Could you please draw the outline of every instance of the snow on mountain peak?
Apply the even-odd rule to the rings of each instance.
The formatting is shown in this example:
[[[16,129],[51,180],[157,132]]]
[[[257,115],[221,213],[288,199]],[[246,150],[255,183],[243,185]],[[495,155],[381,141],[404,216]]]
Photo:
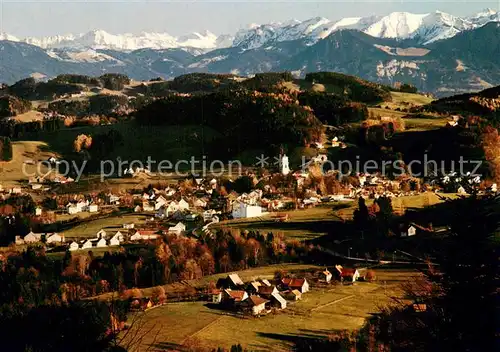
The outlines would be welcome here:
[[[472,16],[463,18],[439,11],[425,14],[416,14],[405,12],[395,12],[382,16],[356,17],[343,18],[335,21],[322,17],[316,17],[301,21],[294,19],[280,23],[276,22],[264,24],[251,24],[240,30],[234,35],[216,35],[209,31],[195,32],[179,37],[172,36],[167,33],[155,33],[145,32],[138,34],[129,33],[117,35],[98,29],[84,33],[20,39],[6,33],[0,33],[0,40],[20,41],[46,49],[58,49],[65,48],[81,50],[92,49],[108,49],[129,51],[143,48],[158,49],[181,48],[190,48],[199,49],[203,51],[234,46],[245,50],[271,46],[276,42],[302,40],[309,45],[325,38],[335,31],[343,29],[355,29],[375,37],[402,39],[416,39],[419,43],[426,44],[439,40],[452,37],[461,31],[473,29],[484,25],[489,22],[500,22],[500,13],[491,9],[486,9]]]

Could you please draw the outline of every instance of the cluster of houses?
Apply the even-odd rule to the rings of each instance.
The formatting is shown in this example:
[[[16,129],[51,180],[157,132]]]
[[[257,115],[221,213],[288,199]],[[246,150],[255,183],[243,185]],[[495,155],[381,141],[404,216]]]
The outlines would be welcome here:
[[[267,314],[273,310],[281,310],[287,308],[288,301],[297,301],[301,299],[303,294],[309,292],[310,288],[309,283],[305,277],[295,278],[285,277],[278,280],[271,281],[266,279],[255,280],[245,284],[237,274],[231,274],[226,277],[219,279],[216,284],[216,289],[210,293],[210,301],[215,304],[220,304],[222,308],[239,310],[245,313],[250,314],[255,316]],[[340,265],[336,265],[335,270],[336,276],[339,281],[346,282],[355,282],[360,278],[360,274],[358,270],[353,268],[344,268]],[[332,273],[326,269],[316,274],[319,282],[326,283],[330,283],[333,277]]]
[[[274,309],[286,309],[288,300],[296,301],[302,298],[302,294],[309,291],[309,284],[305,278],[284,278],[280,281],[273,284],[267,279],[253,281],[245,284],[237,274],[230,274],[225,278],[219,279],[216,285],[217,289],[210,293],[210,301],[221,305],[226,308],[236,309],[252,315],[262,315],[267,313]]]
[[[70,202],[66,205],[66,210],[68,214],[72,215],[83,212],[97,213],[99,211],[99,207],[96,203],[92,203],[88,200],[84,200],[86,201]]]
[[[15,245],[31,244],[44,242],[47,244],[61,244],[65,243],[65,239],[64,235],[61,235],[57,233],[35,233],[31,231],[22,238],[19,236],[15,236]]]

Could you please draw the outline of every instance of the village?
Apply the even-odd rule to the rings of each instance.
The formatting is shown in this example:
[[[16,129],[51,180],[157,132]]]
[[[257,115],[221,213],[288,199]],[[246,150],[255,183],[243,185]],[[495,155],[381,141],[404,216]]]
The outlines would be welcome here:
[[[484,188],[479,176],[457,178],[455,172],[428,183],[422,184],[422,179],[406,176],[390,179],[378,173],[357,173],[347,177],[343,182],[334,181],[333,187],[317,190],[318,168],[328,160],[326,154],[318,154],[298,171],[291,171],[287,155],[281,155],[278,172],[258,176],[250,168],[243,177],[248,181],[247,190],[239,193],[235,186],[239,180],[208,178],[188,178],[162,188],[148,187],[142,190],[134,189],[119,193],[107,192],[58,196],[52,196],[50,210],[40,203],[35,206],[33,215],[45,225],[59,221],[61,217],[65,220],[72,218],[82,222],[88,222],[115,214],[142,214],[147,221],[139,223],[124,223],[119,230],[98,229],[94,234],[68,236],[54,232],[30,232],[25,235],[16,235],[15,245],[39,243],[72,251],[118,246],[127,243],[154,240],[164,235],[197,236],[201,233],[210,233],[210,228],[219,222],[228,223],[240,220],[287,222],[290,218],[290,211],[312,208],[321,204],[352,203],[361,198],[368,199],[408,197],[440,192],[452,182],[456,194],[467,195],[467,191],[461,184],[465,183],[484,192],[496,192],[496,183]],[[5,191],[0,187],[3,199],[35,193],[41,199],[40,192],[49,191],[47,184],[75,182],[71,179],[56,176],[49,182],[39,177],[31,178],[26,186],[12,188]],[[401,231],[402,237],[415,235],[417,227],[425,231],[425,226],[411,224]],[[152,174],[149,170],[140,169],[134,170],[125,170],[132,177]],[[336,174],[330,171],[318,178],[335,178]],[[395,213],[405,210],[393,205]],[[51,157],[50,163],[58,163],[57,159]],[[11,216],[6,208],[4,216]]]

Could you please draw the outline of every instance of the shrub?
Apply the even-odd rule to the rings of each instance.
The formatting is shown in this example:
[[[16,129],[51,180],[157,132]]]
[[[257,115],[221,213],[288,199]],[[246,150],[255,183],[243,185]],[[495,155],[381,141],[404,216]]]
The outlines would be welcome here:
[[[374,271],[372,270],[367,270],[367,271],[364,277],[365,281],[371,282],[376,280],[376,275]]]

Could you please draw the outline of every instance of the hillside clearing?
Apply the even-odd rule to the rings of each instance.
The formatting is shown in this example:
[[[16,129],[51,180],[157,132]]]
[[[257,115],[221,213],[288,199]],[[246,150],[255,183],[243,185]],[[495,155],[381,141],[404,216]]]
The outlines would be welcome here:
[[[184,345],[211,348],[223,347],[228,348],[232,345],[240,343],[245,348],[253,350],[264,350],[285,351],[291,348],[293,342],[305,335],[322,337],[339,330],[358,330],[372,314],[391,302],[393,297],[401,297],[403,293],[399,285],[420,275],[412,270],[381,269],[376,270],[378,281],[371,283],[360,282],[353,285],[329,285],[321,287],[312,287],[311,291],[305,294],[300,302],[288,302],[287,309],[260,318],[246,317],[230,312],[226,312],[204,302],[174,303],[165,305],[140,314],[137,326],[138,331],[151,331],[132,352],[144,351],[148,349],[158,351],[168,348],[180,348]]]

